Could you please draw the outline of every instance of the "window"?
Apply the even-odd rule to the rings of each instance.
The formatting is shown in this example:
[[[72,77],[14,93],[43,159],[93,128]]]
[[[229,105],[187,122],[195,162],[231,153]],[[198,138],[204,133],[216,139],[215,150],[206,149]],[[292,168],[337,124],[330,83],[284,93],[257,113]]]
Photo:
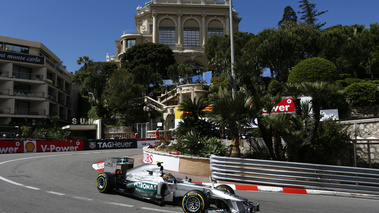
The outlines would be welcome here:
[[[13,52],[21,53],[25,53],[28,54],[29,52],[29,48],[24,46],[20,46],[11,44],[5,44],[5,50]]]
[[[17,83],[14,83],[14,91],[16,92],[20,92],[25,93],[25,94],[30,92],[31,88],[31,86],[29,85]]]
[[[150,24],[149,27],[150,28],[149,33],[152,34],[153,32],[153,24]]]
[[[209,38],[214,35],[218,35],[222,37],[223,35],[223,28],[213,27],[209,27],[208,30],[208,38]]]
[[[29,68],[19,66],[15,65],[13,65],[13,76],[16,78],[27,79],[31,79],[31,69]]]
[[[16,114],[22,114],[27,115],[29,112],[29,108],[30,104],[29,102],[21,101],[17,101],[16,99],[15,106]]]
[[[127,48],[130,48],[136,45],[136,39],[128,39],[127,42]]]
[[[200,34],[199,27],[184,27],[184,47],[200,47]]]
[[[162,27],[159,27],[159,43],[169,45],[167,46],[174,47],[176,43],[175,40],[175,27],[164,26],[160,26]]]
[[[3,49],[3,43],[0,42],[0,51],[4,50]]]

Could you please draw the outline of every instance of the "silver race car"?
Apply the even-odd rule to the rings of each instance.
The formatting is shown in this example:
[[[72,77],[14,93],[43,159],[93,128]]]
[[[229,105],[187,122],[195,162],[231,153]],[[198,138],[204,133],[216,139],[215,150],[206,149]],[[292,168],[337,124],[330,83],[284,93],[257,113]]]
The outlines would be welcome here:
[[[152,164],[144,164],[137,167],[133,168],[134,163],[134,159],[126,157],[120,158],[111,158],[101,162],[95,163],[93,166],[96,170],[99,165],[103,168],[103,172],[98,175],[96,179],[97,190],[102,193],[108,193],[116,190],[116,191],[138,198],[151,200],[159,204],[170,203],[180,203],[184,212],[189,213],[207,213],[211,212],[250,213],[259,211],[259,203],[250,202],[246,199],[235,195],[234,190],[228,185],[209,186],[192,182],[190,178],[179,178],[175,177],[170,173],[164,173],[162,163]]]

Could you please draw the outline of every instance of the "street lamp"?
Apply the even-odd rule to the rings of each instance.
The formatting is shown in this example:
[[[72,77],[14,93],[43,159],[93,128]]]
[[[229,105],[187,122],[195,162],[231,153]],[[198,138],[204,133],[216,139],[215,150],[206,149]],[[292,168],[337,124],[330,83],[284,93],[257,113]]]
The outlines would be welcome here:
[[[234,56],[234,40],[233,23],[233,17],[232,4],[232,0],[229,0],[229,9],[230,27],[230,34],[231,52],[231,71],[232,89],[232,97],[234,100],[236,87],[235,82],[234,65],[235,61]]]

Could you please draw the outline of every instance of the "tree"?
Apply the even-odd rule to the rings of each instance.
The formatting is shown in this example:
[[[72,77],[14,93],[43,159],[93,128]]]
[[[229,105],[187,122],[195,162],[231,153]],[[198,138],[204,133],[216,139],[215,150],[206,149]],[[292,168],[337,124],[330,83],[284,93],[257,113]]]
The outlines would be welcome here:
[[[150,43],[138,44],[130,48],[122,55],[121,60],[122,67],[130,70],[133,72],[134,69],[139,66],[144,65],[151,67],[153,73],[157,73],[161,75],[163,79],[168,78],[167,71],[169,66],[175,63],[175,61],[172,50],[169,46],[162,44],[158,43],[154,43],[148,42]]]
[[[328,83],[324,82],[304,82],[302,83],[301,84],[301,89],[304,93],[304,95],[308,95],[308,96],[312,97],[312,122],[310,128],[310,133],[308,139],[309,143],[313,143],[316,137],[316,135],[320,121],[321,117],[321,112],[320,114],[322,103],[324,100],[328,100],[331,95],[336,93],[335,89]]]
[[[276,79],[281,82],[287,81],[289,71],[297,62],[297,46],[299,41],[299,37],[290,31],[284,30],[266,29],[259,33],[257,37],[249,42],[253,42],[247,46],[250,48],[246,51],[250,51],[254,55],[255,55],[263,62],[264,66],[268,67],[271,71],[272,79],[276,74]]]
[[[328,10],[320,12],[316,11],[318,10],[316,8],[315,10],[316,4],[312,4],[307,0],[299,0],[301,11],[298,12],[301,14],[303,14],[300,19],[304,21],[308,26],[313,26],[320,30],[326,23],[327,22],[320,23],[316,23],[317,19],[318,21],[317,17],[327,12],[328,12]]]
[[[84,57],[79,57],[79,59],[77,61],[77,65],[82,65],[83,63],[84,71],[87,71],[88,64],[89,65],[94,61],[88,57],[90,56],[82,56]]]
[[[282,145],[282,141],[281,137],[288,125],[289,127],[290,115],[288,114],[277,114],[269,113],[268,115],[263,117],[264,118],[260,120],[264,123],[265,126],[272,134],[274,142],[274,149],[275,159],[280,160],[285,160],[285,151]]]
[[[105,91],[105,95],[107,102],[107,106],[109,107],[109,111],[113,113],[111,117],[121,119],[121,124],[128,125],[143,121],[147,121],[147,113],[143,110],[145,106],[143,96],[145,90],[143,86],[135,83],[135,80],[133,75],[125,69],[114,70],[109,80],[106,84]]]
[[[208,68],[212,70],[217,74],[221,74],[223,72],[229,72],[231,67],[230,63],[230,57],[231,59],[230,52],[231,54],[230,45],[230,37],[227,35],[223,36],[223,37],[215,35],[208,39],[205,45],[204,53],[208,60]],[[249,33],[241,32],[234,32],[234,40],[235,54],[236,62],[244,54],[245,50],[245,46],[247,43],[254,35]]]
[[[210,104],[208,100],[204,97],[196,98],[195,96],[194,100],[189,99],[184,101],[179,105],[178,110],[183,112],[181,117],[182,121],[179,124],[176,133],[177,138],[183,136],[190,132],[194,134],[200,135],[202,137],[207,137],[215,135],[212,124],[204,119],[208,115],[206,109]]]
[[[251,98],[246,94],[240,91],[236,92],[234,99],[232,96],[220,93],[220,97],[213,104],[212,110],[209,115],[211,120],[219,125],[220,130],[225,131],[229,135],[232,140],[232,146],[231,157],[240,157],[240,137],[245,127],[249,126],[251,117],[250,110]]]
[[[346,87],[344,91],[345,96],[348,98],[352,106],[372,106],[378,103],[379,103],[379,91],[376,85],[376,84],[368,82],[362,82],[358,83],[354,83]]]
[[[183,78],[185,80],[191,79],[190,78],[193,72],[193,67],[187,64],[181,63],[176,63],[174,64],[169,66],[168,70],[168,74],[169,78],[174,82],[172,83],[179,83],[180,79],[181,78]]]
[[[286,28],[290,28],[297,25],[297,17],[296,13],[291,6],[287,6],[284,10],[283,18],[278,22],[278,25],[280,29]]]
[[[295,66],[294,66],[289,75],[288,80],[289,84],[290,83],[311,82],[320,81],[327,81],[332,82],[338,79],[337,67],[330,61],[319,57],[314,58],[310,58],[302,61]]]

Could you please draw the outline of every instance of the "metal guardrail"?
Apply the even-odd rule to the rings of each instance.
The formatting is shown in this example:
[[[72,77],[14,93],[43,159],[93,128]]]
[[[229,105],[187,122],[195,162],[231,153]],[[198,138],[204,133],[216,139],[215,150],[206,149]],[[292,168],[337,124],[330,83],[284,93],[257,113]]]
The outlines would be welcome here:
[[[212,178],[216,180],[220,180],[242,182],[274,186],[280,186],[298,188],[304,188],[322,190],[332,190],[349,192],[366,193],[379,194],[379,169],[348,167],[314,164],[301,163],[278,161],[250,159],[222,157],[211,155],[210,162],[210,168],[212,172]]]

